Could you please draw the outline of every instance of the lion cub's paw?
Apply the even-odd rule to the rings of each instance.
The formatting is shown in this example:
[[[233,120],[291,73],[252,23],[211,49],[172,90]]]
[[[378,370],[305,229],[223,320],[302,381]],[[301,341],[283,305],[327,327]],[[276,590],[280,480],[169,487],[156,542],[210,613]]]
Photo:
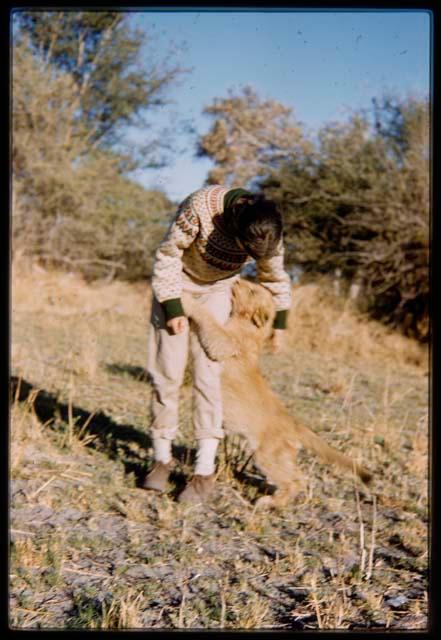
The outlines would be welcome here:
[[[255,506],[256,509],[264,508],[268,509],[281,509],[285,508],[288,504],[294,501],[296,496],[297,496],[297,492],[286,492],[278,491],[271,495],[266,495],[261,497],[256,501]]]
[[[278,506],[277,502],[273,496],[271,495],[267,495],[259,498],[255,503],[255,509],[263,509],[274,508]]]

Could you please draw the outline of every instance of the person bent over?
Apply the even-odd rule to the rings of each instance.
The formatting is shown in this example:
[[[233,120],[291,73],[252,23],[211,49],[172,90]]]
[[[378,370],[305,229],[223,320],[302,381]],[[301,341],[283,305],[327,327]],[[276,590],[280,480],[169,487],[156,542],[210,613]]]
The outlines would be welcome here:
[[[193,423],[197,449],[196,464],[193,477],[178,498],[179,502],[192,503],[203,502],[214,489],[215,463],[219,441],[224,437],[221,394],[221,363],[211,360],[206,354],[195,332],[190,328],[181,303],[181,296],[184,291],[205,306],[219,323],[226,324],[231,310],[231,290],[243,266],[254,259],[256,263],[258,281],[273,294],[276,310],[272,340],[274,352],[280,351],[291,298],[290,279],[284,268],[284,253],[281,215],[272,201],[243,189],[231,189],[217,185],[198,189],[183,201],[155,255],[152,280],[153,297],[148,344],[148,370],[153,384],[151,429],[155,462],[143,485],[146,489],[166,491],[169,474],[173,467],[172,456],[172,443],[178,431],[178,416],[179,394],[190,349],[193,361]]]

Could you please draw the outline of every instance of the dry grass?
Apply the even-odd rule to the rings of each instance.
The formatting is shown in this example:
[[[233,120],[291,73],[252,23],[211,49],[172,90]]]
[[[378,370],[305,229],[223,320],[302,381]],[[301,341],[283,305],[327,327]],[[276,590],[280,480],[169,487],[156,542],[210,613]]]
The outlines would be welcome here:
[[[265,627],[265,624],[270,607],[267,599],[260,597],[256,594],[252,594],[247,603],[247,607],[239,611],[234,624],[233,628],[246,629],[261,629]]]
[[[129,589],[124,597],[113,600],[108,609],[103,605],[103,617],[99,628],[106,629],[139,629],[142,625],[140,614],[140,603],[143,599],[143,593],[136,593],[133,589]]]
[[[335,296],[329,284],[325,279],[322,283],[293,286],[293,301],[289,324],[289,337],[292,346],[299,345],[335,357],[340,361],[358,359],[385,363],[401,366],[409,365],[428,369],[428,350],[415,341],[390,330],[378,322],[370,321],[355,311],[347,300]]]
[[[95,629],[164,628],[287,629],[424,628],[426,619],[428,437],[427,354],[422,347],[355,313],[316,284],[294,287],[287,348],[278,356],[267,354],[262,361],[263,370],[290,410],[328,441],[376,473],[373,494],[361,494],[350,476],[339,477],[305,452],[298,460],[309,482],[293,509],[257,514],[252,501],[268,490],[239,437],[226,440],[218,458],[218,498],[202,517],[198,509],[183,511],[173,498],[192,467],[191,385],[185,384],[182,390],[179,461],[171,495],[159,496],[137,488],[149,465],[152,451],[148,440],[150,387],[144,376],[150,294],[148,285],[131,286],[120,282],[88,285],[75,275],[41,270],[22,261],[13,265],[12,294],[13,315],[12,373],[28,391],[22,398],[17,390],[11,406],[11,478],[14,483],[11,570],[11,624],[17,628],[58,628]],[[121,530],[117,538],[106,538],[108,522]],[[407,598],[405,605],[388,605],[397,594]],[[79,519],[57,524],[58,515]],[[64,612],[50,602],[66,601]],[[53,524],[45,526],[47,512]]]
[[[128,285],[124,282],[116,281],[109,283],[101,281],[87,285],[82,277],[78,274],[54,270],[47,270],[31,262],[22,259],[14,261],[13,266],[12,308],[13,312],[23,309],[30,313],[46,313],[69,318],[81,316],[87,317],[89,322],[97,316],[110,312],[120,315],[126,315],[144,322],[149,299],[139,294],[145,290],[144,286]],[[105,295],[99,294],[105,289]]]

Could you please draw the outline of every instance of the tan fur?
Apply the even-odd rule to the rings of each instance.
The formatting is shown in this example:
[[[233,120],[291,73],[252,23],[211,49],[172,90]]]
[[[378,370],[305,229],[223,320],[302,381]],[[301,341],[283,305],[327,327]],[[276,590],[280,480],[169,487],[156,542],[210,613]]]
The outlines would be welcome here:
[[[261,498],[261,503],[284,504],[303,488],[305,480],[296,464],[296,456],[302,445],[315,453],[328,463],[334,463],[347,470],[355,472],[366,484],[371,478],[371,474],[346,456],[331,447],[318,436],[290,415],[260,372],[258,358],[270,333],[275,313],[271,293],[263,287],[241,279],[234,285],[232,293],[232,314],[226,326],[220,326],[206,310],[187,295],[182,296],[185,312],[195,324],[201,343],[211,359],[223,362],[222,383],[224,422],[226,433],[238,433],[246,437],[254,454],[256,464],[265,474],[269,482],[278,486],[274,496]]]

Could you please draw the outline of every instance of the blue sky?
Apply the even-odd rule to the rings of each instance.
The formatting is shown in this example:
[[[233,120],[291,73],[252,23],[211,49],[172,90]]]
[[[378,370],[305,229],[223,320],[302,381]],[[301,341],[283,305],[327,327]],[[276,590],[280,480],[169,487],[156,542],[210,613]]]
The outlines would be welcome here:
[[[262,98],[272,98],[292,108],[295,116],[311,135],[329,121],[345,121],[353,109],[369,107],[372,97],[379,97],[383,91],[393,91],[405,96],[410,92],[424,98],[430,92],[431,26],[429,13],[421,11],[305,11],[188,11],[164,10],[156,12],[132,12],[130,21],[153,36],[156,59],[166,57],[172,42],[186,45],[173,59],[181,65],[192,70],[168,93],[174,103],[149,116],[153,127],[164,126],[181,118],[191,120],[199,135],[209,130],[211,120],[201,112],[216,97],[226,97],[228,89],[252,85]],[[145,187],[162,187],[173,200],[180,200],[203,184],[211,163],[208,159],[195,159],[195,140],[176,125],[176,144],[183,150],[169,167],[159,170],[147,170],[136,177]],[[145,57],[152,54],[146,48]]]

